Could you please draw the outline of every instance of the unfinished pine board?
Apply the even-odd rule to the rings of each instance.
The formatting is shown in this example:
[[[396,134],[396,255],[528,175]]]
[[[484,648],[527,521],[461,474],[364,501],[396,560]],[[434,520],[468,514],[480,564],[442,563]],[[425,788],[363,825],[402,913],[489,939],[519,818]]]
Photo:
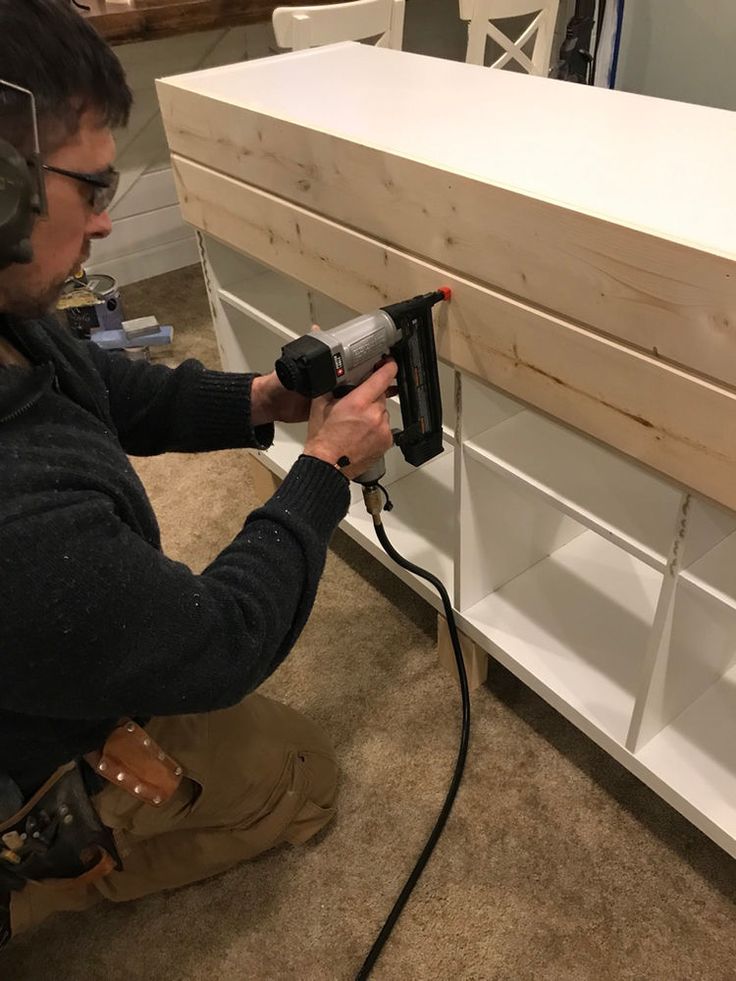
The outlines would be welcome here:
[[[652,775],[646,780],[659,793],[732,855],[736,855],[736,772],[734,768],[734,748],[736,744],[736,666],[694,702],[670,725],[644,747],[637,755],[637,759]]]
[[[459,630],[458,637],[469,690],[471,691],[483,685],[487,678],[489,657],[486,651]],[[441,665],[459,680],[459,674],[448,623],[443,615],[439,614],[437,619],[438,653],[438,658]]]
[[[585,729],[603,732],[623,746],[634,706],[634,696],[663,576],[591,531],[587,531],[461,614],[470,636],[491,647],[489,651]]]
[[[257,189],[176,156],[172,163],[185,218],[205,232],[356,310],[367,310],[446,284],[453,288],[453,299],[434,308],[438,355],[448,364],[458,367],[728,506],[736,508],[736,395],[732,392],[478,284]]]
[[[251,453],[248,460],[248,467],[255,496],[259,504],[263,504],[270,499],[280,486],[281,480],[272,469],[266,466],[259,454]]]
[[[158,84],[170,148],[178,154],[275,193],[343,223],[698,372],[736,385],[733,332],[736,321],[736,251],[733,234],[736,200],[731,164],[736,155],[736,116],[725,111],[562,82],[348,43],[172,78]]]

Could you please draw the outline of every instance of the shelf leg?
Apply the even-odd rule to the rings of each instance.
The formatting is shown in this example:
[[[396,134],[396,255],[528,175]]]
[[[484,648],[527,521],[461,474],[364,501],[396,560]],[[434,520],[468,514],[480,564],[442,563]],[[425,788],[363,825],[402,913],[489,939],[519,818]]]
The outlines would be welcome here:
[[[271,498],[280,485],[281,479],[274,474],[261,460],[256,454],[250,454],[249,465],[250,476],[254,492],[259,505],[264,503]]]
[[[475,690],[485,683],[488,671],[488,654],[466,635],[458,631],[460,639],[462,653],[470,691]],[[438,655],[440,663],[457,677],[457,668],[449,632],[447,621],[442,615],[438,615]]]

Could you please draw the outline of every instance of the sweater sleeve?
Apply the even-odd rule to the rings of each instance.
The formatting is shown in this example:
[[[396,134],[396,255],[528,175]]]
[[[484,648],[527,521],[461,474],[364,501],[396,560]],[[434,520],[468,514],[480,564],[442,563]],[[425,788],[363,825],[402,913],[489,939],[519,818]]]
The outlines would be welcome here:
[[[207,370],[199,361],[190,359],[173,369],[166,366],[128,358],[124,355],[102,351],[95,344],[87,343],[87,349],[107,389],[111,416],[123,448],[128,454],[146,456],[169,452],[194,452],[243,447],[265,449],[272,443],[274,433],[273,425],[251,426],[251,391],[254,375]]]
[[[0,586],[4,599],[0,630],[0,647],[4,652],[0,707],[9,711],[63,719],[161,715],[209,711],[235,704],[273,672],[294,644],[311,610],[331,534],[348,509],[348,481],[332,467],[313,458],[300,457],[274,497],[249,516],[239,536],[199,575],[166,557],[123,524],[108,497],[70,490],[59,495],[62,499],[0,526]]]

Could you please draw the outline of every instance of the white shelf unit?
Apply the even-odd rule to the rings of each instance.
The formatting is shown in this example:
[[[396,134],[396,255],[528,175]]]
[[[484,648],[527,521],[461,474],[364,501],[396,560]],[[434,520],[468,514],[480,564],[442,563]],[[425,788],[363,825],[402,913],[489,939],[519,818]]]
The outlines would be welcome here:
[[[408,466],[397,450],[388,455],[386,484],[396,509],[385,515],[385,527],[396,548],[407,558],[437,574],[452,593],[460,628],[727,850],[736,857],[736,575],[736,514],[697,497],[631,460],[452,368],[441,364],[446,452],[419,469]],[[210,238],[202,238],[203,257],[223,365],[232,370],[270,371],[283,343],[308,330],[313,321],[330,328],[355,312]],[[440,610],[440,599],[424,582],[398,568],[382,553],[357,486],[342,529]],[[275,445],[260,457],[279,476],[286,473],[302,449],[305,427],[277,426]],[[389,406],[395,426],[400,423],[398,405]]]

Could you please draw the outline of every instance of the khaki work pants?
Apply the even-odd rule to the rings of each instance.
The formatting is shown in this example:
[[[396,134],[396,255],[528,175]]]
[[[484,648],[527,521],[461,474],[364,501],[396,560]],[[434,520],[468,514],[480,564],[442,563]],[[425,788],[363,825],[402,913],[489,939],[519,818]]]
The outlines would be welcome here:
[[[282,843],[302,844],[333,818],[338,774],[334,753],[325,735],[311,722],[292,709],[255,693],[233,708],[206,714],[155,718],[145,727],[149,733],[184,769],[185,776],[173,797],[160,808],[145,804],[110,783],[92,799],[103,823],[113,829],[124,868],[88,885],[49,880],[29,884],[11,897],[11,928],[14,935],[34,927],[56,911],[85,909],[105,898],[119,903],[207,878]]]

